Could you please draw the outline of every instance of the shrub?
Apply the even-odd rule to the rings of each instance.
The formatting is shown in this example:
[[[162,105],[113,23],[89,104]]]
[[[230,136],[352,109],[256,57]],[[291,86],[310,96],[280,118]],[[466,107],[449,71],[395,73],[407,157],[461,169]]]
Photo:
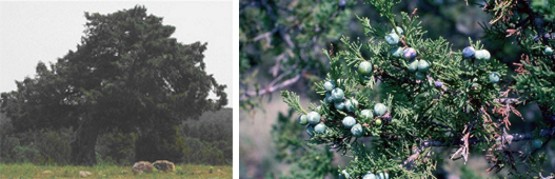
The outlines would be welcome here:
[[[392,12],[398,1],[374,0],[369,2],[385,20],[386,24],[372,24],[368,18],[358,18],[368,41],[341,39],[345,48],[332,53],[325,53],[330,61],[330,69],[323,79],[314,83],[313,88],[320,100],[307,108],[301,107],[298,95],[288,91],[282,92],[283,100],[300,115],[318,114],[318,121],[306,125],[309,143],[323,145],[348,158],[349,162],[333,173],[346,178],[378,175],[382,174],[402,178],[432,178],[438,164],[447,158],[455,160],[462,159],[466,163],[471,155],[484,155],[490,165],[487,171],[498,171],[506,169],[511,177],[529,178],[543,172],[554,172],[541,167],[545,154],[540,151],[548,148],[548,143],[555,133],[554,123],[555,105],[555,58],[547,48],[555,45],[550,35],[554,28],[554,23],[540,14],[532,12],[527,1],[487,1],[483,10],[494,15],[489,27],[485,27],[489,37],[507,44],[518,44],[518,52],[521,56],[520,63],[516,63],[515,73],[511,72],[508,65],[498,59],[503,58],[502,52],[490,51],[479,41],[469,40],[468,45],[477,50],[474,55],[463,53],[463,49],[452,49],[453,45],[443,38],[433,39],[426,37],[416,11],[409,14],[402,11],[399,16]],[[519,133],[511,132],[511,120],[519,120],[524,118],[516,107],[533,102],[538,104],[543,120],[534,121],[536,129]],[[293,175],[313,169],[311,176],[318,177],[326,175],[330,168],[320,167],[323,159],[331,159],[330,153],[308,148],[308,152],[313,150],[326,157],[302,158],[299,165],[308,165],[312,167],[300,167],[305,171],[294,171]],[[330,81],[335,83],[335,89],[341,89],[341,95],[335,95],[324,86]],[[534,149],[519,144],[520,140],[526,142],[533,139],[547,142],[537,142]],[[360,63],[372,63],[374,67],[364,71],[357,70]],[[354,117],[357,125],[345,124],[341,120],[349,116]],[[369,118],[361,114],[363,110],[373,110],[374,116]],[[342,104],[353,100],[357,101],[351,105],[355,108],[345,108]],[[442,149],[450,155],[443,156],[435,152]],[[276,142],[284,143],[292,140],[281,138]],[[403,48],[403,55],[396,54],[398,48]],[[293,146],[310,146],[301,144],[288,143]],[[277,129],[282,132],[290,132],[282,127]],[[293,147],[286,147],[291,151],[299,150]],[[334,100],[328,100],[327,96],[332,96]],[[353,126],[358,127],[352,132]]]

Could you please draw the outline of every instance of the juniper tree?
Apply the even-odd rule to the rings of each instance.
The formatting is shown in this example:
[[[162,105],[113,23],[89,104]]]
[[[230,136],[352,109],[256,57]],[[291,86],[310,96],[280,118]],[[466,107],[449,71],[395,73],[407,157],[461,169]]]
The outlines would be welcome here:
[[[73,164],[89,165],[96,164],[95,147],[99,134],[116,129],[126,132],[136,132],[138,136],[136,147],[136,160],[180,159],[181,149],[176,143],[177,133],[176,126],[182,121],[200,116],[204,111],[217,109],[226,104],[225,85],[218,84],[212,75],[206,73],[203,53],[207,48],[207,44],[198,42],[190,44],[183,44],[171,37],[175,30],[173,26],[162,24],[162,18],[147,13],[147,8],[140,6],[108,14],[84,13],[87,20],[85,33],[76,51],[71,50],[64,56],[48,67],[43,63],[39,63],[36,68],[37,76],[17,82],[17,90],[3,93],[1,97],[1,109],[11,120],[18,132],[48,128],[55,129],[70,127],[76,130],[76,135],[72,143],[71,160]],[[219,99],[208,99],[209,93],[214,93]]]
[[[462,160],[466,163],[471,155],[484,156],[489,163],[488,172],[496,172],[506,169],[511,177],[521,178],[542,175],[553,175],[542,170],[541,163],[546,160],[544,152],[555,132],[555,59],[552,48],[554,46],[552,8],[554,1],[486,1],[482,8],[493,15],[490,26],[486,27],[487,37],[511,44],[517,44],[521,59],[514,70],[486,48],[479,40],[468,39],[468,46],[463,49],[453,49],[452,44],[443,38],[431,39],[424,36],[426,32],[420,24],[417,11],[396,13],[391,12],[399,1],[375,0],[369,2],[388,23],[375,25],[367,18],[359,18],[368,41],[341,39],[345,48],[333,53],[324,52],[329,60],[330,69],[322,80],[314,83],[313,87],[320,100],[308,107],[301,106],[297,95],[288,91],[282,91],[283,100],[298,114],[298,122],[306,128],[305,136],[284,120],[280,120],[274,129],[275,140],[281,149],[293,152],[293,156],[300,153],[312,155],[303,155],[297,161],[300,168],[320,170],[293,172],[293,176],[302,176],[309,172],[311,176],[323,176],[331,170],[343,178],[386,178],[390,177],[411,178],[424,178],[433,177],[438,164],[446,160]],[[535,122],[536,128],[528,131],[518,132],[511,131],[512,120],[522,120],[522,115],[517,107],[531,103],[537,103],[544,119]],[[329,151],[309,148],[318,144],[350,159],[345,166],[318,167],[324,162],[331,166]],[[306,143],[288,136],[308,137]],[[523,142],[533,145],[516,145]],[[448,151],[447,157],[441,154]]]

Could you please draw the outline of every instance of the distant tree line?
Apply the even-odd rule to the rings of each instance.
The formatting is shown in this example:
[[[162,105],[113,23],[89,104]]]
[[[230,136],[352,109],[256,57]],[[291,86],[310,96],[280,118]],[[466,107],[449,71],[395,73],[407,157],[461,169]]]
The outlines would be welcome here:
[[[212,112],[206,112],[197,119],[185,121],[176,127],[179,134],[174,144],[181,156],[180,158],[172,158],[171,160],[176,162],[196,164],[225,165],[232,164],[232,108],[224,108],[220,110]],[[76,131],[71,128],[65,128],[58,130],[46,129],[22,132],[17,132],[13,127],[10,121],[4,114],[0,114],[0,163],[18,163],[27,162],[39,164],[58,164],[60,165],[71,164],[70,156],[71,154],[71,140],[75,138]],[[137,133],[127,133],[115,130],[100,135],[95,148],[95,155],[98,163],[106,164],[129,165],[136,161],[135,150],[138,137]]]

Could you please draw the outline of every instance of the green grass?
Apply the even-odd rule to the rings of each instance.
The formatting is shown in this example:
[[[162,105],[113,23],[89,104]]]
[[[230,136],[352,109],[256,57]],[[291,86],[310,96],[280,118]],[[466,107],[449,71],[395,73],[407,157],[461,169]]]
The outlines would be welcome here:
[[[80,178],[79,171],[88,171],[92,173],[92,175],[85,178],[105,178],[116,179],[139,178],[151,179],[178,178],[211,178],[215,179],[220,178],[232,178],[232,166],[226,166],[193,165],[176,165],[176,171],[167,173],[155,171],[155,172],[138,175],[134,175],[131,170],[131,166],[103,165],[98,165],[90,167],[82,166],[63,166],[45,165],[23,164],[0,164],[0,179],[22,179],[41,178],[49,179]]]

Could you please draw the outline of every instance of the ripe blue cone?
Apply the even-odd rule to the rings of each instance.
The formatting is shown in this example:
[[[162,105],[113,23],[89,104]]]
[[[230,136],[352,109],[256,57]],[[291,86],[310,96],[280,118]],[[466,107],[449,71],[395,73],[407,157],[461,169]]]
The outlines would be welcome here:
[[[435,80],[434,85],[436,88],[441,88],[443,85],[444,84],[440,81],[436,81]]]
[[[385,114],[387,112],[387,108],[384,104],[380,103],[378,103],[374,105],[374,114],[378,115],[376,116],[381,116]]]
[[[362,177],[364,179],[377,179],[377,176],[374,174],[370,172],[369,172]]]
[[[395,45],[399,43],[399,36],[397,34],[393,33],[389,33],[389,34],[385,36],[385,39],[387,43],[391,45]]]
[[[332,97],[334,100],[335,101],[339,101],[343,100],[344,94],[343,90],[340,88],[336,88],[332,90],[331,93]]]
[[[321,134],[325,133],[327,128],[327,127],[324,123],[320,123],[315,126],[314,127],[314,132]]]
[[[333,90],[335,88],[335,84],[331,81],[328,81],[324,82],[323,86],[325,90],[325,91],[329,92]]]
[[[334,107],[338,110],[344,110],[345,108],[345,103],[343,102],[335,102]]]
[[[354,112],[358,106],[358,101],[355,99],[348,99],[350,100],[346,100],[345,103],[345,109],[350,112]]]
[[[550,47],[546,47],[544,50],[544,54],[547,55],[553,55],[553,51],[554,52],[552,48]]]
[[[306,115],[301,115],[298,120],[299,122],[299,124],[304,125],[308,124],[308,119]]]
[[[423,72],[427,72],[429,70],[430,66],[430,64],[425,60],[419,60],[417,68],[418,71]]]
[[[358,66],[358,72],[363,75],[368,75],[372,73],[372,65],[371,63],[367,61],[365,61],[361,62]]]
[[[396,33],[398,32],[398,33],[402,35],[404,32],[402,28],[397,26],[397,28],[396,26],[394,30],[393,28],[391,31],[391,33]],[[396,32],[395,30],[396,30],[398,31]]]
[[[318,123],[320,122],[320,118],[321,118],[320,114],[314,111],[307,113],[307,117],[308,123],[313,125]]]
[[[474,48],[471,46],[467,46],[469,47],[465,47],[462,52],[463,59],[464,58],[473,58],[475,56],[475,52],[476,52]]]
[[[352,126],[350,130],[352,135],[358,137],[362,136],[363,134],[363,129],[361,124],[354,124],[356,125]]]
[[[370,119],[374,118],[373,113],[372,111],[368,109],[365,109],[360,112],[360,117],[363,119]]]
[[[418,60],[414,60],[407,65],[407,69],[411,72],[415,72],[418,68],[419,61]]]
[[[489,53],[490,52],[484,49],[480,50],[479,50],[475,52],[475,58],[479,60],[489,60],[491,58],[491,54]]]
[[[356,121],[353,117],[349,116],[348,116],[346,117],[342,120],[342,122],[343,126],[347,129],[349,129],[353,127],[357,122]]]
[[[378,173],[377,178],[380,179],[389,179],[389,177],[388,173],[384,172],[380,172],[382,173]]]
[[[411,47],[404,49],[403,53],[403,57],[408,60],[410,60],[414,59],[417,55],[417,53],[415,49],[413,48],[409,48]]]
[[[488,78],[491,83],[495,83],[499,82],[500,78],[499,74],[495,72],[491,73],[490,74],[488,77]]]

